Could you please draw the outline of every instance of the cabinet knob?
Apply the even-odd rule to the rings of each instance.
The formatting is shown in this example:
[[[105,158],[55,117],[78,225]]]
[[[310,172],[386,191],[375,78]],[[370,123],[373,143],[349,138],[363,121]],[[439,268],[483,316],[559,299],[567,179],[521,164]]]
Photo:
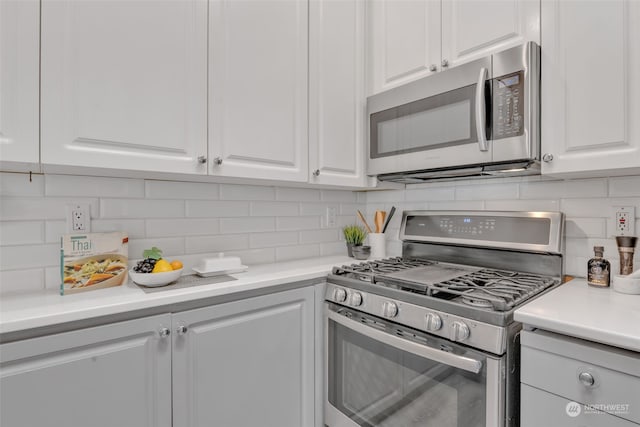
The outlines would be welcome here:
[[[222,164],[223,163],[223,159],[220,157],[215,157],[213,161],[214,165],[218,166]]]
[[[443,59],[441,65],[443,68],[447,68],[449,65],[449,63],[447,59]]]
[[[584,385],[587,387],[593,387],[595,383],[595,379],[592,374],[591,374],[587,372],[581,372],[578,376],[579,381]]]
[[[313,175],[314,177],[318,177],[320,175],[320,171],[319,169],[315,169],[317,170],[313,171]]]
[[[434,72],[438,71],[437,70],[437,66],[435,64],[431,64],[429,68],[429,71]]]
[[[198,163],[203,164],[205,164],[207,162],[207,158],[204,156],[199,156],[197,159]]]
[[[543,161],[548,163],[552,161],[553,161],[554,157],[551,153],[544,153],[542,159]]]
[[[158,332],[160,338],[165,338],[169,336],[171,332],[169,328],[163,327]]]
[[[188,327],[184,325],[180,325],[176,328],[176,332],[180,335],[183,335],[187,333],[188,331]]]

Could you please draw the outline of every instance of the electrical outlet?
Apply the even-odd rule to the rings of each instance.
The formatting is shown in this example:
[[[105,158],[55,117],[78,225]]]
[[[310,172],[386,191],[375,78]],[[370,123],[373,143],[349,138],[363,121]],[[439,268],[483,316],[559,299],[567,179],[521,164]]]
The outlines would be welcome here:
[[[336,227],[337,223],[337,207],[333,206],[328,206],[326,209],[326,227],[328,228],[332,228]]]
[[[72,233],[77,232],[91,232],[90,204],[83,203],[76,204],[67,205],[67,230]]]
[[[613,206],[614,215],[613,213],[614,223],[614,235],[619,236],[629,236],[634,235],[635,217],[635,206]]]

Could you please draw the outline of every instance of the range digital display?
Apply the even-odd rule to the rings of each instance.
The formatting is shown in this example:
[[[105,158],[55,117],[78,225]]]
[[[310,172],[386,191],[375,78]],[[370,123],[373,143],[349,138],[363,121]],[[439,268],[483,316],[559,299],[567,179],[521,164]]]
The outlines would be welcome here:
[[[499,79],[498,80],[498,87],[501,88],[513,86],[518,84],[520,80],[519,75],[515,75],[507,78]]]

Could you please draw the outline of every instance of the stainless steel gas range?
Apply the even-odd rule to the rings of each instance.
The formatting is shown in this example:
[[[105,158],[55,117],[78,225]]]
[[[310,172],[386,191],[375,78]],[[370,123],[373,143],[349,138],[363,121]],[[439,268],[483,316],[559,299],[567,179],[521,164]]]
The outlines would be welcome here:
[[[518,425],[519,391],[519,323],[513,321],[513,312],[518,306],[561,284],[564,216],[559,212],[404,211],[400,233],[403,242],[402,257],[383,259],[334,267],[328,279],[325,301],[326,375],[325,424],[330,427],[508,427]]]

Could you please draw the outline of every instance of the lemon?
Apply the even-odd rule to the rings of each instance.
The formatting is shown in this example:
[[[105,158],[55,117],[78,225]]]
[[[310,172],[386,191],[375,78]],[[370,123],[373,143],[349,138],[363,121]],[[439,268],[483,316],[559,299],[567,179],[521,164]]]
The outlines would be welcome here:
[[[164,259],[159,259],[156,263],[152,271],[152,273],[157,273],[173,271],[173,268],[172,268],[170,263]]]

